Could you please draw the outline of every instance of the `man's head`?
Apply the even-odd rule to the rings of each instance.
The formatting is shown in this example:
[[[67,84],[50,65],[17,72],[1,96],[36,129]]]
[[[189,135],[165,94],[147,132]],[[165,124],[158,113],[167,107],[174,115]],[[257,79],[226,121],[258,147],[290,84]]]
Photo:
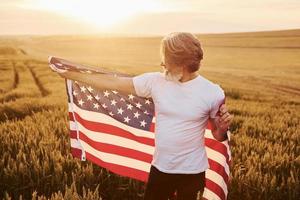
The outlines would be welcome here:
[[[160,53],[163,68],[166,79],[169,80],[177,81],[181,79],[185,70],[188,73],[192,73],[197,71],[200,67],[200,62],[203,58],[203,53],[200,42],[196,36],[190,33],[186,32],[174,32],[167,35],[161,40]]]

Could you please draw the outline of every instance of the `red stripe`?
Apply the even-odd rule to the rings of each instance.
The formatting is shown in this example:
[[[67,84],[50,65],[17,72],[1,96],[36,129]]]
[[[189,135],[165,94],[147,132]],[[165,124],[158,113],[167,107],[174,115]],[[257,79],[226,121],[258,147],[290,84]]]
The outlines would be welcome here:
[[[150,130],[148,130],[154,133],[155,133],[155,123],[152,122],[150,126]]]
[[[73,130],[70,130],[70,138],[77,139],[77,131]]]
[[[224,191],[219,185],[207,178],[205,180],[205,187],[206,187],[213,192],[218,196],[221,198],[219,199],[225,200],[225,195]]]
[[[76,147],[71,147],[71,153],[73,156],[78,158],[81,159],[81,155],[82,153],[81,149],[75,148]]]
[[[206,129],[212,130],[212,122],[209,120],[207,120],[207,124]]]
[[[79,136],[80,140],[84,141],[85,142],[95,149],[102,152],[114,154],[130,158],[135,159],[149,163],[151,163],[153,155],[152,154],[148,154],[140,151],[124,147],[116,145],[98,142],[93,140],[87,136],[82,132],[78,132],[80,133]]]
[[[209,169],[217,173],[221,176],[222,176],[226,184],[228,184],[228,176],[225,170],[224,166],[221,165],[217,162],[209,158],[208,159],[209,165],[210,165]]]
[[[105,133],[122,137],[136,141],[140,142],[140,143],[152,146],[154,146],[154,139],[140,136],[137,136],[128,131],[118,127],[111,125],[103,123],[97,122],[93,122],[82,118],[75,112],[74,111],[75,115],[76,121],[80,123],[83,127],[92,131]],[[149,134],[154,134],[153,132],[149,132],[148,130]]]
[[[210,148],[220,153],[225,156],[227,164],[229,165],[229,156],[227,150],[227,148],[223,143],[219,142],[216,140],[208,138],[205,138],[205,145]]]
[[[73,112],[69,112],[69,117],[70,121],[75,121],[73,116]]]
[[[105,162],[97,157],[96,157],[88,152],[86,152],[86,158],[94,163],[111,171],[112,172],[122,176],[124,176],[139,180],[145,182],[149,181],[148,180],[149,173],[144,171],[133,168],[128,167],[111,163]],[[150,172],[150,169],[149,170]]]

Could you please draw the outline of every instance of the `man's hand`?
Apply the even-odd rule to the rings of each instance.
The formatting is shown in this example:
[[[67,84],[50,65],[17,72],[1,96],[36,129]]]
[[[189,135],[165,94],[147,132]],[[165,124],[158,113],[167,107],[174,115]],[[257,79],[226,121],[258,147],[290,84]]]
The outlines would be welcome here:
[[[220,129],[225,131],[226,129],[227,131],[232,121],[233,117],[233,115],[231,115],[228,111],[228,109],[227,109],[225,104],[222,104],[219,111],[220,111],[219,114],[220,118],[219,116],[219,127]]]
[[[54,72],[58,72],[59,74],[67,72],[67,70],[66,69],[62,69],[58,68],[53,64],[49,64],[49,66]]]
[[[210,119],[212,126],[212,133],[216,140],[221,141],[223,141],[227,139],[227,132],[232,121],[233,117],[228,111],[225,104],[222,104],[216,116],[216,118],[210,118]]]

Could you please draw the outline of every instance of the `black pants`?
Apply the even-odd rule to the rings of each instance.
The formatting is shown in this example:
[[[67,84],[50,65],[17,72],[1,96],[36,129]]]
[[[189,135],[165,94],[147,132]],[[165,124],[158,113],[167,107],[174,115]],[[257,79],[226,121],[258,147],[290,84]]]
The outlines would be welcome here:
[[[205,176],[205,171],[197,174],[176,174],[166,173],[158,170],[155,166],[151,165],[148,181],[146,184],[146,188],[144,198],[144,200],[184,200],[196,200],[198,192],[200,192],[201,196],[204,190]],[[176,197],[174,195],[175,191],[177,191]]]

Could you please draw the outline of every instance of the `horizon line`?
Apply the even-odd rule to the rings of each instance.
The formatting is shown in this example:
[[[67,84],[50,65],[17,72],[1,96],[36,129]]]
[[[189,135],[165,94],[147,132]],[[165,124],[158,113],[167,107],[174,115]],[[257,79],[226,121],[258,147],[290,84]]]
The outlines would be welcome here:
[[[156,34],[136,33],[126,33],[106,32],[98,32],[100,33],[94,32],[96,33],[83,33],[79,34],[73,33],[69,33],[63,34],[65,33],[57,34],[33,34],[35,33],[29,34],[1,34],[0,32],[0,37],[17,37],[15,36],[31,37],[29,36],[37,37],[62,36],[92,36],[107,37],[111,36],[112,37],[162,37],[166,35],[164,34]],[[278,29],[269,29],[253,31],[249,30],[250,31],[239,31],[231,32],[233,31],[223,32],[190,32],[196,35],[207,35],[216,34],[214,35],[231,34],[253,33],[270,32],[291,31],[295,31],[299,30],[300,32],[300,27],[298,28]],[[175,31],[169,31],[172,32],[177,32]],[[183,31],[177,31],[180,32],[185,32]],[[188,32],[190,31],[185,31]]]

